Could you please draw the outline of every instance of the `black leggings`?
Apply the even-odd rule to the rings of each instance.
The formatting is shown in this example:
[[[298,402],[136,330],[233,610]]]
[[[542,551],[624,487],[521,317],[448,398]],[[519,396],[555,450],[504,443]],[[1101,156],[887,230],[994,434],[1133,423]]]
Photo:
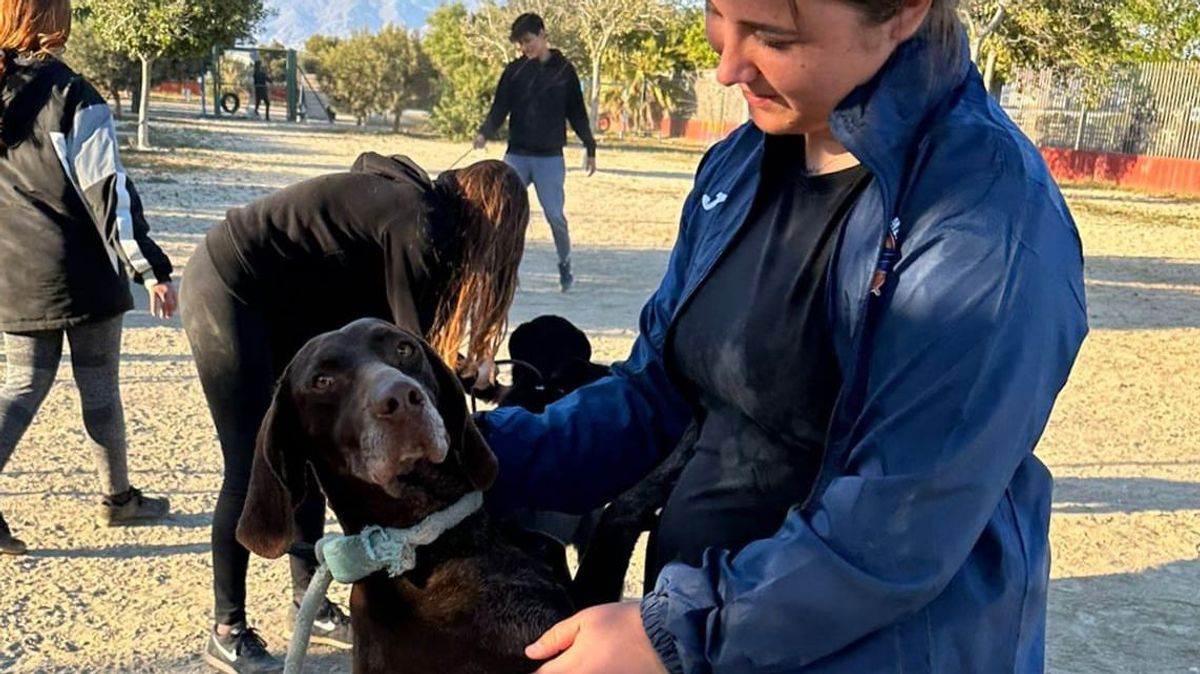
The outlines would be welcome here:
[[[230,625],[245,621],[246,580],[249,552],[235,540],[236,527],[245,504],[258,429],[269,406],[275,380],[296,351],[298,338],[289,340],[273,336],[263,315],[234,296],[219,278],[203,242],[189,261],[180,293],[183,323],[216,430],[224,459],[224,476],[213,519],[212,542],[216,623]],[[295,514],[300,539],[313,544],[324,534],[325,502],[318,489],[313,488]],[[301,559],[290,558],[294,597],[299,601],[316,569]]]

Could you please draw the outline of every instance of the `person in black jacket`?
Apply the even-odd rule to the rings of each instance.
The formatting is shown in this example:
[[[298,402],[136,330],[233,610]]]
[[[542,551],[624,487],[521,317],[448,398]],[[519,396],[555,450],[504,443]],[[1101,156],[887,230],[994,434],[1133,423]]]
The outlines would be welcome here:
[[[224,456],[224,479],[216,506],[212,535],[216,625],[206,643],[203,658],[216,669],[228,672],[278,671],[281,665],[247,623],[245,606],[248,553],[235,539],[236,527],[246,499],[257,431],[269,406],[274,383],[299,348],[312,337],[364,317],[381,318],[423,335],[444,360],[453,365],[465,341],[464,371],[472,372],[491,360],[502,339],[507,313],[513,299],[529,216],[527,190],[514,171],[501,161],[489,160],[440,174],[435,182],[410,159],[368,153],[360,156],[350,171],[304,181],[228,213],[225,221],[212,229],[190,259],[182,292],[183,320]],[[312,640],[345,649],[351,646],[348,620],[337,606],[327,602],[315,623]],[[315,488],[297,510],[297,528],[305,542],[316,542],[324,532],[324,500]],[[295,606],[300,602],[314,570],[306,560],[291,559]]]
[[[565,293],[573,283],[568,225],[564,212],[564,187],[566,171],[563,150],[566,140],[565,120],[569,122],[586,149],[586,171],[589,176],[595,172],[596,143],[592,133],[579,79],[573,66],[560,51],[550,48],[542,18],[536,14],[528,13],[519,16],[512,25],[510,39],[520,47],[523,56],[508,65],[501,76],[489,114],[479,129],[474,144],[475,149],[485,148],[487,140],[498,131],[506,117],[510,117],[509,137],[505,161],[517,171],[526,185],[533,183],[552,232],[558,257],[561,290]]]
[[[5,229],[0,245],[0,330],[5,334],[6,380],[0,391],[0,470],[5,465],[50,390],[61,358],[64,334],[70,344],[74,378],[80,393],[84,423],[100,475],[104,496],[98,515],[99,524],[113,526],[160,518],[170,511],[166,498],[148,498],[129,484],[125,427],[118,382],[122,315],[134,307],[129,280],[147,286],[152,314],[164,319],[172,315],[176,304],[169,259],[151,239],[140,199],[121,162],[111,114],[106,102],[87,81],[58,60],[70,33],[71,11],[69,0],[0,0],[0,169],[0,223]],[[20,554],[26,550],[0,515],[0,553]]]
[[[266,107],[266,112],[265,119],[270,121],[270,105],[269,86],[271,82],[268,74],[261,60],[254,60],[252,77],[254,100],[254,113],[256,117],[259,113],[260,106],[265,103]]]

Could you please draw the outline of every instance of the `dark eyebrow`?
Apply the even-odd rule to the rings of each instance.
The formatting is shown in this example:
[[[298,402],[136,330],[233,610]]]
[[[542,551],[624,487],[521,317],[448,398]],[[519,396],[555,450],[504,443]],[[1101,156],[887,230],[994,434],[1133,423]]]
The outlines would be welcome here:
[[[326,372],[331,370],[336,371],[343,369],[345,361],[337,355],[321,357],[315,364],[314,370],[320,372]]]
[[[785,27],[757,22],[747,21],[738,21],[737,24],[754,32],[761,32],[774,34],[784,36],[800,36],[801,34],[795,27]],[[718,16],[722,16],[710,0],[706,1],[706,11]]]
[[[344,368],[349,363],[345,349],[341,345],[335,344],[328,344],[315,353],[312,361],[314,371],[320,371],[339,370]]]

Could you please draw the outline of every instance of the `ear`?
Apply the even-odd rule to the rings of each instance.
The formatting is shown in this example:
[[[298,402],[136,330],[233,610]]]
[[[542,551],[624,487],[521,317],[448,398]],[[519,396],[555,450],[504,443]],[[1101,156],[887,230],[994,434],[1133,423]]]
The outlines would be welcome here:
[[[246,502],[239,520],[236,533],[237,540],[250,551],[267,558],[278,558],[286,552],[295,538],[294,512],[304,493],[304,459],[299,455],[301,435],[294,405],[287,388],[286,373],[277,386],[272,402],[260,427],[257,439]]]
[[[476,489],[485,490],[494,483],[498,470],[498,462],[468,414],[465,399],[465,394],[457,377],[429,345],[422,341],[425,354],[435,378],[438,391],[437,407],[450,439],[450,454],[455,457],[470,482]]]

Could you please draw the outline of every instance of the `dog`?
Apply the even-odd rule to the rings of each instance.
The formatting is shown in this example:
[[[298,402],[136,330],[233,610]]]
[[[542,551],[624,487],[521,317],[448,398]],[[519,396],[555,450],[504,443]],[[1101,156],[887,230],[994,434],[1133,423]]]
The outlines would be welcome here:
[[[296,536],[291,513],[302,498],[310,467],[346,535],[355,535],[370,525],[407,529],[476,490],[485,490],[496,479],[497,461],[469,417],[460,381],[421,338],[381,320],[363,319],[310,340],[286,367],[258,436],[247,502],[237,530],[238,541],[255,554],[274,559],[288,551]],[[522,674],[535,671],[539,664],[524,657],[524,647],[574,611],[563,573],[507,539],[484,511],[478,511],[418,552],[414,570],[395,579],[379,572],[353,584],[349,606],[354,636],[353,665],[355,674],[373,674],[400,670],[446,674]]]
[[[624,593],[624,583],[638,539],[643,532],[650,532],[652,542],[657,528],[658,516],[693,452],[695,426],[686,431],[674,450],[666,456],[653,472],[600,510],[578,518],[563,515],[550,517],[526,514],[524,523],[553,535],[540,537],[530,534],[525,545],[536,544],[539,558],[554,561],[556,568],[565,565],[565,546],[556,541],[570,541],[581,553],[580,564],[570,586],[572,601],[578,609],[605,603],[620,601]],[[585,386],[611,374],[611,367],[592,362],[592,345],[585,333],[565,318],[555,315],[542,315],[518,326],[509,338],[509,353],[512,359],[512,385],[472,393],[501,407],[517,406],[540,414],[546,406]],[[651,588],[660,568],[651,544],[645,566],[644,589]],[[518,530],[516,523],[506,523],[510,531]],[[463,383],[469,390],[474,382],[467,378]]]
[[[584,386],[611,374],[611,367],[591,362],[592,346],[585,333],[565,318],[554,315],[542,315],[518,326],[509,338],[509,352],[513,361],[512,386],[501,393],[496,401],[498,407],[519,406],[536,413],[542,412],[547,405]]]
[[[542,413],[546,406],[579,388],[609,375],[612,368],[591,361],[592,346],[585,333],[565,318],[555,315],[542,315],[519,325],[509,337],[509,360],[496,363],[512,366],[511,385],[495,384],[477,389],[474,376],[463,376],[460,381],[477,399],[492,403],[498,407],[520,407],[534,413]]]

